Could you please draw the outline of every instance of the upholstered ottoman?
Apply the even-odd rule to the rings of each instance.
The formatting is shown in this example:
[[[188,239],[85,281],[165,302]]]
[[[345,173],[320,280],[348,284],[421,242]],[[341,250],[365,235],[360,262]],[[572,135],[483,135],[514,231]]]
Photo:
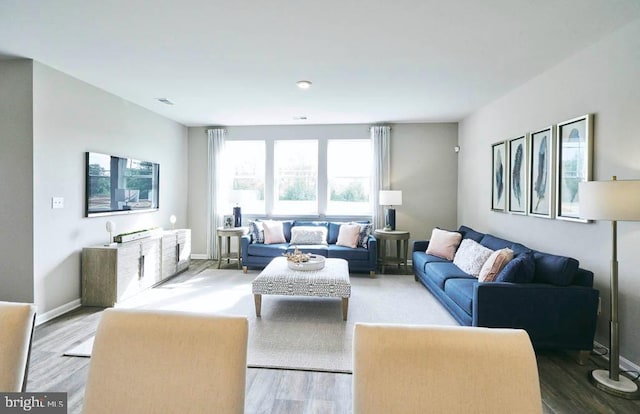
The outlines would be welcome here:
[[[257,318],[261,316],[261,307],[262,295],[279,295],[302,296],[333,297],[342,298],[342,306],[343,320],[347,321],[348,303],[351,292],[348,264],[345,259],[327,258],[323,269],[317,270],[293,270],[289,268],[285,257],[277,257],[272,260],[256,278],[252,283],[252,291],[254,295],[256,314]]]

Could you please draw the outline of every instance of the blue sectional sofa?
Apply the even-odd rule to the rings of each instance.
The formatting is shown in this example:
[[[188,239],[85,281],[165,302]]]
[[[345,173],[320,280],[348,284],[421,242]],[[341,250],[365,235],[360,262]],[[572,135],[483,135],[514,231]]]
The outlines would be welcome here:
[[[349,265],[349,272],[368,272],[372,278],[375,274],[377,255],[377,240],[372,236],[368,235],[367,248],[361,247],[352,248],[336,245],[341,222],[315,221],[287,220],[282,222],[286,243],[270,244],[258,243],[252,235],[248,234],[242,237],[241,241],[242,263],[243,269],[246,273],[248,268],[264,268],[275,257],[281,256],[288,252],[293,252],[296,247],[303,252],[317,254],[330,258],[341,258],[347,260]],[[295,226],[323,226],[327,228],[327,245],[301,245],[295,246],[290,244],[291,236],[291,229]]]
[[[492,250],[511,248],[516,256],[528,251],[533,253],[535,268],[533,280],[529,283],[489,282],[478,282],[478,279],[465,273],[450,261],[426,253],[429,241],[414,241],[412,256],[414,275],[448,310],[461,325],[484,327],[498,327],[521,328],[527,331],[536,349],[553,348],[586,351],[592,350],[598,309],[599,291],[593,288],[593,272],[579,268],[578,260],[532,250],[521,244],[478,232],[466,226],[461,226],[458,231],[464,239],[469,238]],[[585,356],[587,352],[581,352],[581,358]]]

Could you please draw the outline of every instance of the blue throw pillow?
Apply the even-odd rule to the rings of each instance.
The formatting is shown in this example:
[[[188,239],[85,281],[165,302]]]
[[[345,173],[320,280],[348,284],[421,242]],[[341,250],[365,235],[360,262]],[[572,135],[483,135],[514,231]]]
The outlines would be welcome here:
[[[519,255],[508,263],[507,264],[498,275],[495,281],[498,282],[525,283],[529,283],[533,280],[535,271],[535,263],[533,253],[529,251],[530,252],[525,252]]]
[[[559,256],[540,252],[534,252],[535,266],[535,283],[546,283],[561,286],[567,286],[571,284],[576,273],[579,267],[579,263],[576,259],[563,256]]]

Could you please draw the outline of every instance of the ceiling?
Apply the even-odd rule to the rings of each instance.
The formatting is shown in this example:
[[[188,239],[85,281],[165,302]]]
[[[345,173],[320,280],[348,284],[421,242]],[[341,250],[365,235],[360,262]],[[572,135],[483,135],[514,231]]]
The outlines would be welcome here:
[[[238,0],[0,0],[0,56],[31,58],[187,126],[224,125],[325,124],[395,122],[439,122],[459,120],[624,25],[640,18],[640,0],[280,0],[260,1]],[[304,79],[314,82],[310,90],[299,90],[294,82]],[[175,105],[160,104],[156,98],[169,98]]]

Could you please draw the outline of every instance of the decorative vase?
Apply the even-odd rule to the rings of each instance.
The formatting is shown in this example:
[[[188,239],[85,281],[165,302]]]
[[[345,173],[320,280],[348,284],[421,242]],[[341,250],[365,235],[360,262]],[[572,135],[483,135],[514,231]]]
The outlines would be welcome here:
[[[241,207],[237,206],[233,208],[234,226],[235,227],[240,227],[242,226]]]

